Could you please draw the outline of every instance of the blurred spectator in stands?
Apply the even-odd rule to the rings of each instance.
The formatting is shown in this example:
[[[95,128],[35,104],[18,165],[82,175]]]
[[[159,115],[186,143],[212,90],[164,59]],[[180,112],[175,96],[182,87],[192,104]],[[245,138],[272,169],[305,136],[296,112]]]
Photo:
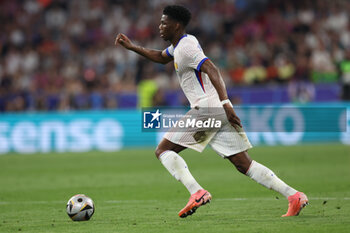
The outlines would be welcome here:
[[[314,84],[311,82],[310,77],[310,65],[308,61],[308,56],[306,55],[301,54],[297,57],[296,62],[296,69],[292,79],[288,86],[288,92],[290,100],[297,103],[305,103],[310,102],[314,99],[315,95],[315,91]]]
[[[155,96],[159,88],[155,79],[155,75],[156,75],[153,69],[153,67],[150,63],[146,63],[148,64],[144,66],[143,72],[142,70],[143,75],[143,79],[139,82],[138,89],[138,106],[142,108],[152,107],[153,105]]]
[[[288,58],[285,54],[280,54],[276,57],[275,61],[275,65],[277,69],[277,74],[278,80],[282,81],[283,82],[289,81],[291,79],[295,72],[295,68],[293,63]]]
[[[258,56],[256,56],[252,58],[252,64],[245,70],[244,75],[244,82],[250,84],[257,83],[261,83],[265,81],[266,81],[267,75],[266,68],[263,66],[262,61]]]
[[[311,63],[312,75],[313,81],[318,82],[335,82],[337,79],[337,75],[334,63],[333,62],[330,52],[326,49],[324,42],[320,39],[319,38],[316,48],[312,51],[311,58]]]

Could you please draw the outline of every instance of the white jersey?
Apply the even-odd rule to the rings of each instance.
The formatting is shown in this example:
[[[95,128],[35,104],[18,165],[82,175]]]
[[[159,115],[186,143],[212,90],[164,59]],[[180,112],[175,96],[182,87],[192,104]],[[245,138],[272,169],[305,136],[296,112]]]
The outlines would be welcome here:
[[[196,106],[211,107],[221,107],[219,97],[217,92],[206,73],[201,72],[201,67],[204,62],[208,59],[205,55],[197,39],[192,35],[187,34],[180,38],[178,44],[174,47],[173,45],[169,46],[166,50],[167,55],[174,58],[174,66],[182,89],[185,95],[189,101],[192,108]]]
[[[196,106],[205,108],[210,107],[222,108],[220,101],[218,94],[208,76],[200,71],[203,63],[208,59],[203,52],[197,39],[191,35],[184,35],[175,47],[171,45],[166,49],[166,53],[170,56],[174,58],[174,66],[182,88],[191,105],[191,109],[187,114],[191,115],[198,114]],[[180,131],[176,128],[171,128],[163,137],[176,144],[202,152],[208,144],[220,155],[224,157],[230,156],[246,150],[252,147],[243,129],[238,132],[228,121],[225,113],[222,109],[222,115],[226,118],[221,129],[204,131],[199,128],[189,128],[185,131]],[[208,115],[204,114],[196,117],[207,119]]]

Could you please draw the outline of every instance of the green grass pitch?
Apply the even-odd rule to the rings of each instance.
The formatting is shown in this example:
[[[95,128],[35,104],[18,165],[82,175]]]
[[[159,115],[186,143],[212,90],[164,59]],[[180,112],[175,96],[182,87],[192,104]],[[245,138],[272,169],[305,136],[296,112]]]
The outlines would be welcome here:
[[[186,203],[189,197],[187,190],[171,176],[155,157],[152,149],[125,150],[112,153],[93,152],[72,154],[68,153],[60,154],[19,155],[13,154],[0,156],[0,232],[85,232],[105,232],[168,232],[211,232],[247,232],[251,233],[274,232],[350,232],[350,148],[344,145],[329,144],[317,145],[281,147],[256,147],[249,151],[252,158],[269,167],[281,178],[290,185],[305,192],[309,196],[310,205],[305,208],[298,217],[280,218],[287,211],[287,202],[284,197],[255,183],[247,177],[237,172],[231,164],[217,155],[210,149],[206,149],[202,154],[189,150],[180,153],[187,162],[192,173],[200,184],[211,192],[213,199],[211,203],[198,209],[195,214],[184,219],[178,218],[177,213]],[[66,203],[71,196],[83,192],[95,201],[96,211],[90,222],[72,222],[65,212]]]

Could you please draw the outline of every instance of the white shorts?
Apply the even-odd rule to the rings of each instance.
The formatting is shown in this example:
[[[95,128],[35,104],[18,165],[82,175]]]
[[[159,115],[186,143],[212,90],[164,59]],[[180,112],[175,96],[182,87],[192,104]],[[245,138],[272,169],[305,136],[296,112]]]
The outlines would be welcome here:
[[[190,148],[199,152],[202,152],[208,144],[222,157],[224,158],[252,148],[252,146],[247,137],[243,129],[238,132],[228,121],[225,114],[224,117],[225,121],[222,121],[223,123],[220,129],[205,131],[202,129],[193,129],[193,128],[183,131],[185,130],[180,131],[173,128],[168,131],[164,136],[167,140],[184,147]],[[187,113],[191,114],[195,110],[191,110]]]
[[[252,146],[246,134],[243,129],[238,132],[237,131],[230,123],[227,123],[219,130],[211,140],[209,144],[220,156],[224,158],[252,148]]]

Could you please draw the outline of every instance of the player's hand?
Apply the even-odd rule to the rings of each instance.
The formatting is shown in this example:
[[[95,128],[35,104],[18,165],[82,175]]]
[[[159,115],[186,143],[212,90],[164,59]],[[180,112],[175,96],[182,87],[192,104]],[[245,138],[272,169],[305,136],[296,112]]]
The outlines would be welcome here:
[[[242,126],[240,118],[237,116],[233,108],[228,104],[226,104],[223,106],[226,113],[228,120],[233,127],[239,132],[242,130]]]
[[[116,45],[120,44],[121,45],[127,49],[131,49],[134,45],[131,41],[125,34],[119,33],[116,38],[115,41],[115,45]]]

